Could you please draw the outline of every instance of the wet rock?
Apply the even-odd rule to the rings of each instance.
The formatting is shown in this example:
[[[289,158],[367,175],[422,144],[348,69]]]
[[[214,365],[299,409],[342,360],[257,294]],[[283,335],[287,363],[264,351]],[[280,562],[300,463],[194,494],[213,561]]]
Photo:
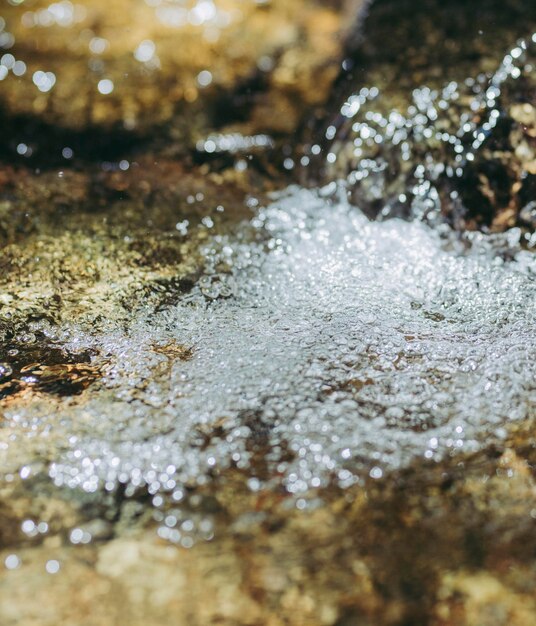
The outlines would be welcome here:
[[[50,3],[39,0],[4,6],[0,45],[9,56],[5,58],[1,102],[6,114],[19,118],[18,142],[12,146],[25,156],[39,148],[37,139],[24,133],[24,117],[36,117],[47,124],[79,130],[90,126],[125,129],[143,134],[161,124],[172,121],[171,136],[190,143],[211,128],[251,118],[249,132],[269,131],[273,132],[292,131],[304,106],[315,104],[326,95],[336,74],[347,15],[337,9],[303,1],[239,2],[235,0],[192,1],[179,4],[168,2],[120,1],[112,4],[103,1]]]
[[[2,501],[0,508],[0,526],[2,530],[0,534],[0,546],[3,548],[7,547],[17,542],[20,538],[20,520],[18,517],[6,501]]]
[[[484,624],[488,626],[500,626],[508,624],[519,626],[530,623],[536,619],[536,607],[533,599],[529,594],[517,593],[494,577],[486,573],[474,574],[467,572],[461,572],[454,574],[446,574],[439,592],[439,601],[433,623],[439,626],[454,624],[466,626]]]
[[[468,221],[478,224],[484,224],[497,231],[518,225],[530,229],[531,224],[527,217],[526,205],[533,198],[535,187],[534,167],[535,159],[534,118],[532,104],[536,87],[536,80],[531,64],[534,57],[534,42],[531,37],[515,46],[501,66],[486,93],[493,96],[487,103],[486,109],[480,115],[477,131],[473,132],[473,152],[457,185],[462,201],[467,209]],[[499,77],[510,71],[514,73],[500,85],[500,89],[496,86]],[[514,68],[508,59],[517,55],[520,61]]]
[[[100,376],[99,369],[91,365],[91,356],[88,352],[68,353],[55,345],[40,331],[15,334],[9,338],[5,337],[0,356],[2,363],[0,367],[0,398],[6,398],[15,394],[23,394],[31,390],[60,395],[75,395],[80,393]]]
[[[534,613],[532,558],[534,542],[534,448],[525,448],[530,424],[523,425],[506,441],[504,451],[490,448],[475,455],[461,456],[423,467],[421,462],[380,482],[373,480],[364,488],[341,491],[332,487],[324,491],[325,505],[302,512],[267,494],[252,493],[241,474],[227,473],[213,486],[228,509],[220,519],[258,509],[264,495],[264,518],[248,522],[248,533],[233,526],[222,526],[213,541],[182,549],[159,541],[152,532],[134,531],[107,543],[68,547],[49,542],[38,548],[14,550],[22,564],[2,574],[0,614],[8,624],[18,606],[19,614],[30,623],[40,615],[43,624],[72,619],[82,626],[127,618],[135,626],[149,619],[156,625],[191,623],[268,624],[303,624],[304,616],[311,625],[368,623],[373,624],[427,623],[440,625],[531,624]],[[58,574],[46,575],[43,568],[49,559],[57,560],[61,567]],[[51,616],[38,614],[39,604],[48,593]],[[20,603],[24,585],[32,584],[33,596]],[[15,549],[2,552],[2,561]]]
[[[251,170],[238,171],[231,167],[212,172],[203,167],[186,166],[173,160],[148,156],[104,171],[99,167],[89,168],[83,172],[56,169],[36,175],[26,168],[5,168],[2,194],[10,199],[5,205],[4,245],[0,258],[3,286],[1,318],[12,324],[18,321],[46,320],[49,325],[63,319],[86,318],[90,325],[100,320],[118,320],[148,298],[158,307],[187,291],[202,267],[196,248],[215,230],[222,231],[251,214],[249,195],[252,185],[256,185],[259,199],[275,184],[271,181],[259,181],[259,175]]]

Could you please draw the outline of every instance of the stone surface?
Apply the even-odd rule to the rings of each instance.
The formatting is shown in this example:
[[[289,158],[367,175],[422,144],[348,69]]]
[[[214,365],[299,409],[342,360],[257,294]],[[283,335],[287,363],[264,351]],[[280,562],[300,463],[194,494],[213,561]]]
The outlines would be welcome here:
[[[239,122],[245,115],[252,118],[251,131],[288,132],[294,130],[305,105],[317,104],[329,91],[330,84],[337,73],[343,33],[348,26],[343,20],[345,16],[332,7],[300,0],[291,3],[281,0],[265,2],[228,0],[205,0],[182,2],[151,2],[123,0],[114,3],[95,1],[49,3],[38,0],[8,3],[2,14],[5,24],[2,42],[14,59],[25,64],[25,71],[19,76],[18,66],[3,79],[1,101],[8,114],[36,116],[48,123],[74,129],[82,129],[92,125],[108,128],[117,126],[143,133],[171,120],[174,135],[190,141],[208,128],[233,120]]]
[[[534,449],[528,424],[514,430],[501,449],[491,448],[479,454],[425,466],[420,463],[379,483],[372,482],[364,489],[322,493],[326,504],[315,511],[301,512],[285,506],[285,498],[269,493],[251,494],[240,475],[223,477],[215,492],[223,507],[219,519],[238,519],[249,510],[263,511],[262,519],[241,526],[224,524],[213,540],[188,549],[171,546],[157,540],[153,532],[137,531],[111,541],[71,547],[58,537],[47,539],[41,546],[16,549],[21,566],[2,575],[0,615],[4,623],[53,624],[63,623],[94,624],[146,623],[163,624],[384,624],[421,623],[483,626],[532,623],[536,615],[533,593],[535,578],[533,563],[536,488],[533,475]],[[45,563],[57,559],[62,567],[57,574],[45,574]],[[15,548],[2,551],[3,560]]]

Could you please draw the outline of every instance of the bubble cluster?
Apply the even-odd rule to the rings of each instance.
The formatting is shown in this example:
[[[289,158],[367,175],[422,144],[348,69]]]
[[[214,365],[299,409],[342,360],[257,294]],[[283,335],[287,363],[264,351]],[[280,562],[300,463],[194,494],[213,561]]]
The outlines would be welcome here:
[[[262,134],[251,136],[245,136],[238,133],[228,133],[226,134],[211,134],[206,138],[198,142],[196,146],[197,150],[208,154],[217,153],[226,153],[235,154],[243,152],[247,152],[256,149],[274,148],[274,141],[270,136]]]
[[[5,407],[6,427],[28,427],[28,436],[52,432],[64,442],[51,461],[48,473],[58,487],[115,492],[121,484],[127,498],[145,489],[160,512],[161,537],[190,546],[192,514],[183,515],[172,504],[182,502],[186,487],[207,485],[214,473],[233,466],[251,476],[248,485],[253,492],[276,479],[305,506],[307,494],[334,481],[343,487],[368,479],[381,480],[390,469],[407,465],[414,459],[440,460],[446,454],[476,450],[480,445],[505,436],[505,424],[533,414],[536,367],[534,256],[519,248],[519,231],[502,236],[474,233],[463,239],[451,232],[436,232],[420,222],[371,222],[347,201],[344,189],[334,184],[316,192],[293,187],[238,228],[233,236],[210,235],[203,249],[206,271],[191,291],[159,313],[141,314],[127,331],[112,328],[95,337],[74,326],[57,333],[66,346],[107,355],[108,363],[101,386],[80,405],[65,403],[51,414],[28,407]],[[70,532],[71,543],[82,543],[91,539],[81,527]],[[29,520],[25,531],[33,533],[37,524]],[[170,351],[169,345],[186,347]]]

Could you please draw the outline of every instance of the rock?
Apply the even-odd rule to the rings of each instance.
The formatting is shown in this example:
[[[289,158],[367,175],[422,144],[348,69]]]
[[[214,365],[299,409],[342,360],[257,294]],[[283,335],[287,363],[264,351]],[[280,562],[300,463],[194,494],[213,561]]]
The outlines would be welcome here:
[[[172,121],[172,135],[190,143],[212,127],[250,117],[249,106],[253,108],[250,131],[288,132],[293,130],[304,106],[316,104],[327,94],[336,75],[346,23],[340,11],[301,0],[289,3],[284,0],[265,2],[226,0],[175,3],[120,0],[113,3],[97,0],[49,4],[43,0],[34,0],[23,3],[13,2],[3,10],[4,27],[0,44],[8,55],[0,102],[9,116],[30,116],[60,127],[80,130],[92,126],[107,128],[119,127],[139,133],[152,132],[157,126]]]
[[[5,182],[0,192],[11,198],[5,209],[4,246],[1,260],[4,301],[2,319],[29,319],[46,302],[48,320],[58,320],[64,316],[87,320],[91,327],[107,311],[106,320],[116,320],[135,307],[137,298],[169,299],[187,289],[199,269],[196,247],[206,238],[210,230],[201,220],[210,214],[215,228],[223,230],[252,213],[247,204],[248,193],[257,175],[251,171],[240,172],[231,168],[221,172],[208,173],[205,168],[189,168],[173,160],[146,157],[128,164],[128,169],[105,172],[99,167],[88,167],[84,172],[55,170],[36,175],[28,168],[5,168]],[[259,197],[273,185],[269,182],[257,188]],[[23,364],[19,354],[16,360],[22,367],[31,362],[27,359]],[[63,360],[56,358],[56,364],[74,362]],[[183,233],[177,225],[188,225]],[[33,288],[39,282],[40,290]]]
[[[443,581],[439,593],[441,600],[437,608],[434,624],[445,626],[452,624],[463,626],[500,626],[505,625],[521,626],[533,622],[536,618],[536,605],[533,598],[528,594],[517,594],[491,575],[483,573],[474,575],[467,572],[446,575]]]
[[[493,448],[424,466],[418,460],[412,467],[390,475],[384,483],[372,480],[366,486],[343,491],[330,487],[323,492],[324,506],[303,512],[267,498],[264,517],[245,534],[220,522],[254,509],[259,495],[250,493],[244,480],[231,472],[212,487],[228,509],[221,512],[219,530],[212,541],[183,548],[159,542],[153,531],[131,530],[108,542],[77,546],[46,543],[40,546],[15,548],[21,565],[2,574],[0,618],[10,625],[18,608],[18,620],[45,625],[72,621],[78,625],[121,623],[126,619],[134,626],[148,622],[160,626],[193,623],[220,623],[250,626],[255,623],[300,625],[305,615],[310,626],[337,624],[377,624],[422,623],[471,626],[531,623],[536,610],[533,595],[534,502],[535,484],[530,468],[535,459],[534,448],[525,443],[533,425],[524,423],[512,432],[502,453]],[[57,559],[61,566],[58,575],[44,575],[44,564],[51,559]],[[44,597],[49,597],[47,613],[38,612]],[[2,552],[0,563],[15,549]],[[21,596],[29,584],[33,594]]]

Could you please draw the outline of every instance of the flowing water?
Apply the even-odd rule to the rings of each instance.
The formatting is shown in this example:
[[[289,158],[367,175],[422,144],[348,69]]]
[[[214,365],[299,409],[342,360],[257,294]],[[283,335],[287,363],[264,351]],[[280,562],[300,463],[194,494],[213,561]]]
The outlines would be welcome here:
[[[251,199],[254,217],[237,225],[231,234],[219,234],[209,214],[201,222],[209,236],[201,248],[203,270],[192,289],[157,311],[141,307],[127,328],[111,323],[101,333],[88,332],[74,323],[57,329],[44,322],[33,327],[72,354],[91,355],[104,377],[85,403],[62,402],[58,410],[14,405],[5,409],[7,422],[44,449],[50,436],[58,442],[43,467],[58,487],[114,492],[120,484],[128,497],[147,489],[156,508],[184,499],[185,487],[207,484],[215,473],[231,466],[247,473],[251,491],[281,482],[303,509],[317,489],[334,483],[346,488],[367,478],[381,479],[388,469],[405,467],[416,458],[439,461],[451,454],[471,452],[506,436],[506,424],[532,416],[536,398],[535,273],[534,238],[515,228],[504,234],[458,234],[440,218],[440,177],[460,179],[500,117],[497,101],[503,88],[533,70],[527,57],[536,40],[519,40],[490,79],[469,80],[461,86],[451,82],[443,91],[414,90],[413,102],[405,116],[393,110],[387,118],[371,109],[379,94],[378,88],[363,88],[345,101],[338,119],[324,134],[334,140],[327,154],[327,172],[351,168],[346,180],[314,190],[294,186],[276,195],[266,207]],[[408,204],[414,220],[369,221],[358,204],[372,197],[382,199],[382,217],[409,212],[399,207]],[[401,165],[396,183],[387,179],[397,158]],[[30,463],[21,470],[26,477],[39,470]],[[189,223],[179,222],[176,229],[186,235]],[[462,108],[452,127],[452,110]]]
[[[15,424],[31,423],[30,436],[64,433],[64,447],[49,467],[56,485],[95,491],[104,486],[112,492],[120,481],[131,495],[141,487],[147,487],[155,504],[182,500],[184,485],[204,484],[213,470],[234,465],[251,473],[250,489],[262,488],[262,480],[282,480],[290,494],[302,495],[333,480],[346,487],[366,476],[381,478],[386,469],[407,465],[416,457],[438,460],[457,451],[470,451],[505,435],[505,424],[529,416],[536,400],[535,257],[519,248],[519,233],[459,236],[447,229],[442,234],[421,223],[398,220],[372,222],[346,200],[345,189],[334,184],[317,192],[291,187],[229,236],[215,236],[205,244],[206,270],[191,293],[163,311],[140,316],[127,332],[109,331],[94,339],[76,328],[66,329],[63,339],[72,350],[94,350],[108,358],[103,387],[81,409],[67,403],[58,413],[36,417],[35,407],[5,413]],[[261,440],[270,470],[264,478],[250,461],[251,442]],[[176,344],[188,347],[189,359],[170,362],[164,347]],[[204,442],[202,432],[220,426],[221,435]]]

